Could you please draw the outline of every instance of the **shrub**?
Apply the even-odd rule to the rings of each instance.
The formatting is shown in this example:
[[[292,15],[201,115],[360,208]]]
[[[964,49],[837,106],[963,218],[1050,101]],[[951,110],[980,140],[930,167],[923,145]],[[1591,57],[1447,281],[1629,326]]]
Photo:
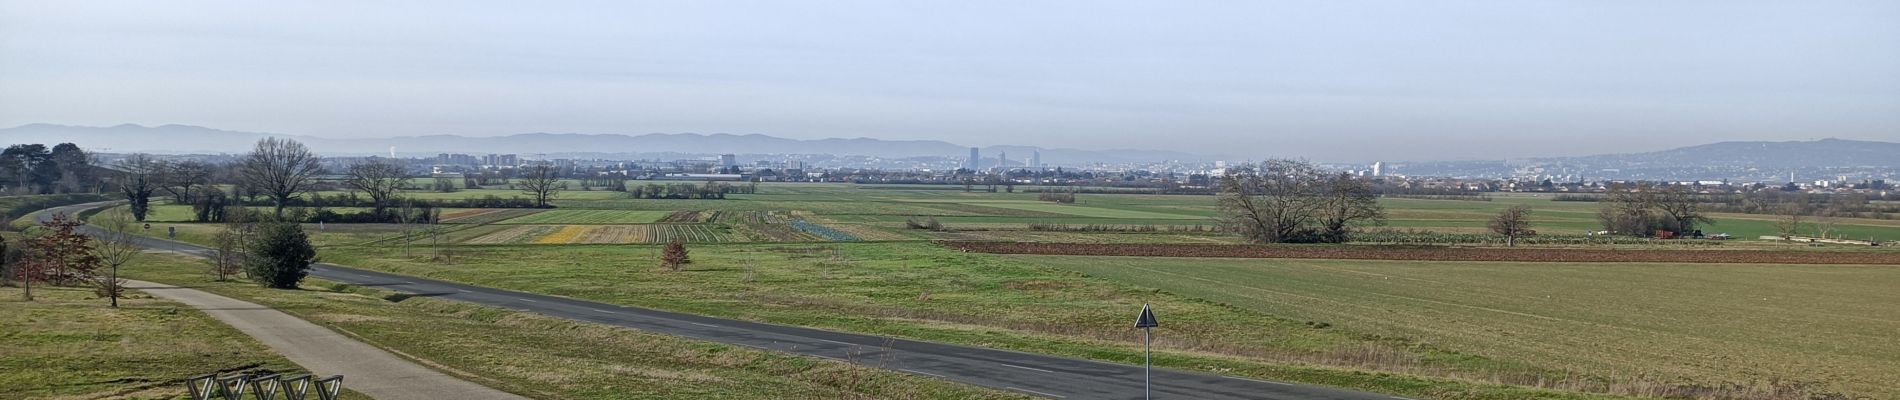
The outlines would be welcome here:
[[[680,271],[684,265],[691,262],[687,251],[682,241],[675,240],[668,243],[664,249],[662,255],[662,262],[664,267],[672,271]]]
[[[298,284],[308,273],[309,266],[315,261],[316,252],[300,225],[293,223],[267,223],[259,225],[257,236],[248,247],[249,256],[245,260],[246,269],[251,278],[267,288],[296,288]]]

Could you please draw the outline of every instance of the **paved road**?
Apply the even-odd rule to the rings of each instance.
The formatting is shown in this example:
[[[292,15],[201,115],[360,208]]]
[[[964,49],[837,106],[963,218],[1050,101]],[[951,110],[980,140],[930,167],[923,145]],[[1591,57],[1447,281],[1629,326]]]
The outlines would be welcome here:
[[[475,384],[422,366],[324,327],[270,308],[198,290],[142,281],[128,280],[128,287],[194,307],[253,337],[317,376],[344,375],[345,388],[382,400],[422,400],[451,398],[461,400],[526,400],[520,396]]]
[[[667,334],[831,359],[1051,398],[1084,399],[1139,399],[1143,398],[1142,367],[985,348],[926,342],[683,314],[500,289],[353,268],[331,264],[317,264],[310,274],[322,279],[467,302]],[[1153,399],[1180,399],[1391,400],[1397,397],[1323,387],[1156,368],[1153,373]],[[161,240],[146,240],[141,244],[149,248],[203,256],[208,251],[201,246]],[[57,208],[56,212],[74,212],[102,205],[98,203]]]

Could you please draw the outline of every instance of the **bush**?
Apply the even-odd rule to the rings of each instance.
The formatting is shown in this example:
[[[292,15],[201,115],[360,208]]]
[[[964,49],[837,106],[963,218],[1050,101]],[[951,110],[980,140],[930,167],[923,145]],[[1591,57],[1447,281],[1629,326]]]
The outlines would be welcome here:
[[[691,263],[687,250],[682,242],[675,240],[667,244],[663,251],[662,258],[663,266],[669,270],[674,271],[678,271],[682,269],[685,264]]]
[[[315,260],[316,252],[300,225],[293,223],[267,223],[258,225],[259,231],[248,248],[249,256],[246,260],[246,270],[251,278],[267,288],[296,288],[298,284],[308,273],[308,269]]]

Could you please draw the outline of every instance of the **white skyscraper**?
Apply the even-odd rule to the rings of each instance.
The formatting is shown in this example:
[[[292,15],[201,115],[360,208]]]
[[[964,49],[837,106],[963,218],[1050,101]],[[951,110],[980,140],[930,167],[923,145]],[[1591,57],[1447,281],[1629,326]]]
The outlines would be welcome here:
[[[1371,167],[1371,175],[1376,177],[1379,176],[1384,176],[1384,162],[1374,162]]]

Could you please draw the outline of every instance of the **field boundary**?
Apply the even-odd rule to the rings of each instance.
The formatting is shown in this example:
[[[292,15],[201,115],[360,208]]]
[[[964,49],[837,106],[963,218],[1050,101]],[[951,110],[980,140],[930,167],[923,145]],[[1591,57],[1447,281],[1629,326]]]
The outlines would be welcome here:
[[[1359,246],[1224,245],[1216,244],[1092,244],[968,241],[936,241],[940,245],[967,252],[1007,254],[1098,256],[1253,258],[1397,260],[1422,261],[1570,262],[1577,263],[1735,263],[1900,265],[1900,253],[1867,253],[1747,250],[1689,250],[1498,248]]]

